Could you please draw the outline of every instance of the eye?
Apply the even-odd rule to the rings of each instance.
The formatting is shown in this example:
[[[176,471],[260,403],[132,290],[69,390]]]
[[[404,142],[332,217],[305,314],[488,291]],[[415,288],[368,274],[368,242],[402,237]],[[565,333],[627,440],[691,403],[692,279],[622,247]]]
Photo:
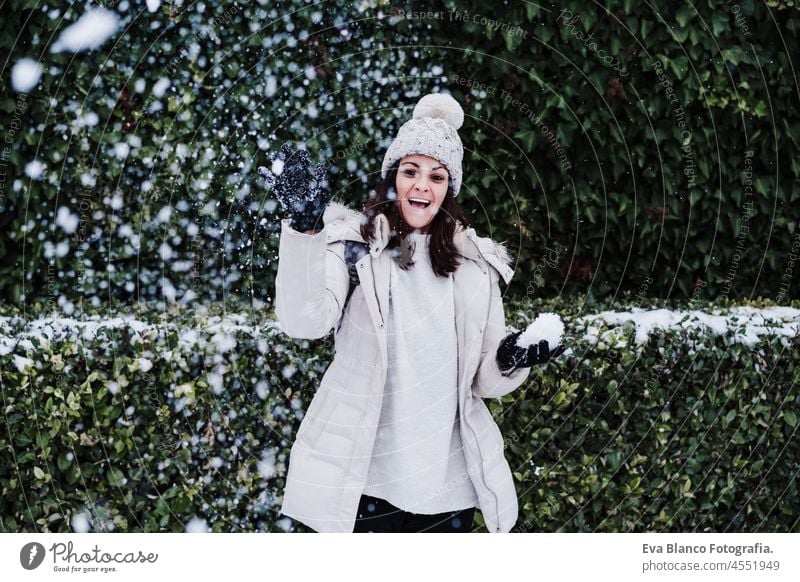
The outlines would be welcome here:
[[[416,171],[408,169],[410,170],[404,170],[403,173],[408,176],[412,176],[416,173],[414,172]]]
[[[438,182],[440,182],[444,181],[444,177],[440,175],[436,175],[432,177]]]

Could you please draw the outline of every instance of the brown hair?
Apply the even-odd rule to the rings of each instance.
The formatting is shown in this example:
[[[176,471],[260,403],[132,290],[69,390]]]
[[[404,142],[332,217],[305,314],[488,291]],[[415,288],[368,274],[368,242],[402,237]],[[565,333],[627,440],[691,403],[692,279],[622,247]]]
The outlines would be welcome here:
[[[445,197],[437,213],[428,227],[427,232],[430,236],[430,258],[433,271],[437,276],[446,277],[458,268],[462,256],[458,251],[453,240],[457,221],[464,228],[469,228],[469,223],[462,208],[455,200],[452,178],[448,176],[448,186]],[[386,176],[369,196],[362,209],[363,216],[360,231],[363,239],[369,243],[375,240],[374,219],[378,214],[384,214],[389,223],[390,235],[386,249],[398,249],[405,240],[407,234],[414,229],[403,219],[397,203],[398,199],[395,185],[399,164],[399,160],[389,170]],[[404,271],[414,265],[413,261],[405,259],[399,252],[392,252],[393,257]]]

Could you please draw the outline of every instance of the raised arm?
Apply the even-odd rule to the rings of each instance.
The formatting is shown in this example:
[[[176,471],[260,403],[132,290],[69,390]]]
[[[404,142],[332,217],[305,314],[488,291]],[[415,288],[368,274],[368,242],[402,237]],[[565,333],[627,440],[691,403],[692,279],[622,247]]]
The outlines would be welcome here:
[[[341,312],[343,301],[348,289],[349,279],[343,256],[343,243],[339,242],[328,244],[324,213],[329,200],[328,176],[323,164],[312,167],[306,150],[296,150],[285,143],[278,152],[271,156],[273,168],[259,167],[260,172],[288,217],[281,220],[278,273],[276,279],[275,308],[279,324],[288,336],[299,339],[316,339],[327,335]]]
[[[275,310],[280,326],[288,336],[298,339],[317,339],[326,336],[339,318],[349,285],[349,277],[343,255],[344,243],[340,241],[329,245],[326,240],[326,227],[314,234],[302,233],[292,228],[288,218],[281,221],[281,229],[278,270],[276,279]]]

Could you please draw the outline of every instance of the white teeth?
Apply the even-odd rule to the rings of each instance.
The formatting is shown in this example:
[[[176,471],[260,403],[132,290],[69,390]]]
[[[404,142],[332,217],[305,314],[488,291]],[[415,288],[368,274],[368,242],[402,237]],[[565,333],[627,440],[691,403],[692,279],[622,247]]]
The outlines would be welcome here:
[[[429,204],[430,206],[431,201],[429,200],[417,198],[409,198],[410,203],[411,201],[420,202],[426,204],[426,208]]]

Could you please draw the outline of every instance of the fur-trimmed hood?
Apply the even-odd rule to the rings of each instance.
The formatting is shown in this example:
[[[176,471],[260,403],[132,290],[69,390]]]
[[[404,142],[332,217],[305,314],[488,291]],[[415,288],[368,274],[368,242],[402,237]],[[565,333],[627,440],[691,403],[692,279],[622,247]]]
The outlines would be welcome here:
[[[349,218],[356,220],[360,220],[361,214],[358,210],[353,209],[338,202],[330,201],[327,206],[323,216],[324,221],[326,225],[337,221]]]

